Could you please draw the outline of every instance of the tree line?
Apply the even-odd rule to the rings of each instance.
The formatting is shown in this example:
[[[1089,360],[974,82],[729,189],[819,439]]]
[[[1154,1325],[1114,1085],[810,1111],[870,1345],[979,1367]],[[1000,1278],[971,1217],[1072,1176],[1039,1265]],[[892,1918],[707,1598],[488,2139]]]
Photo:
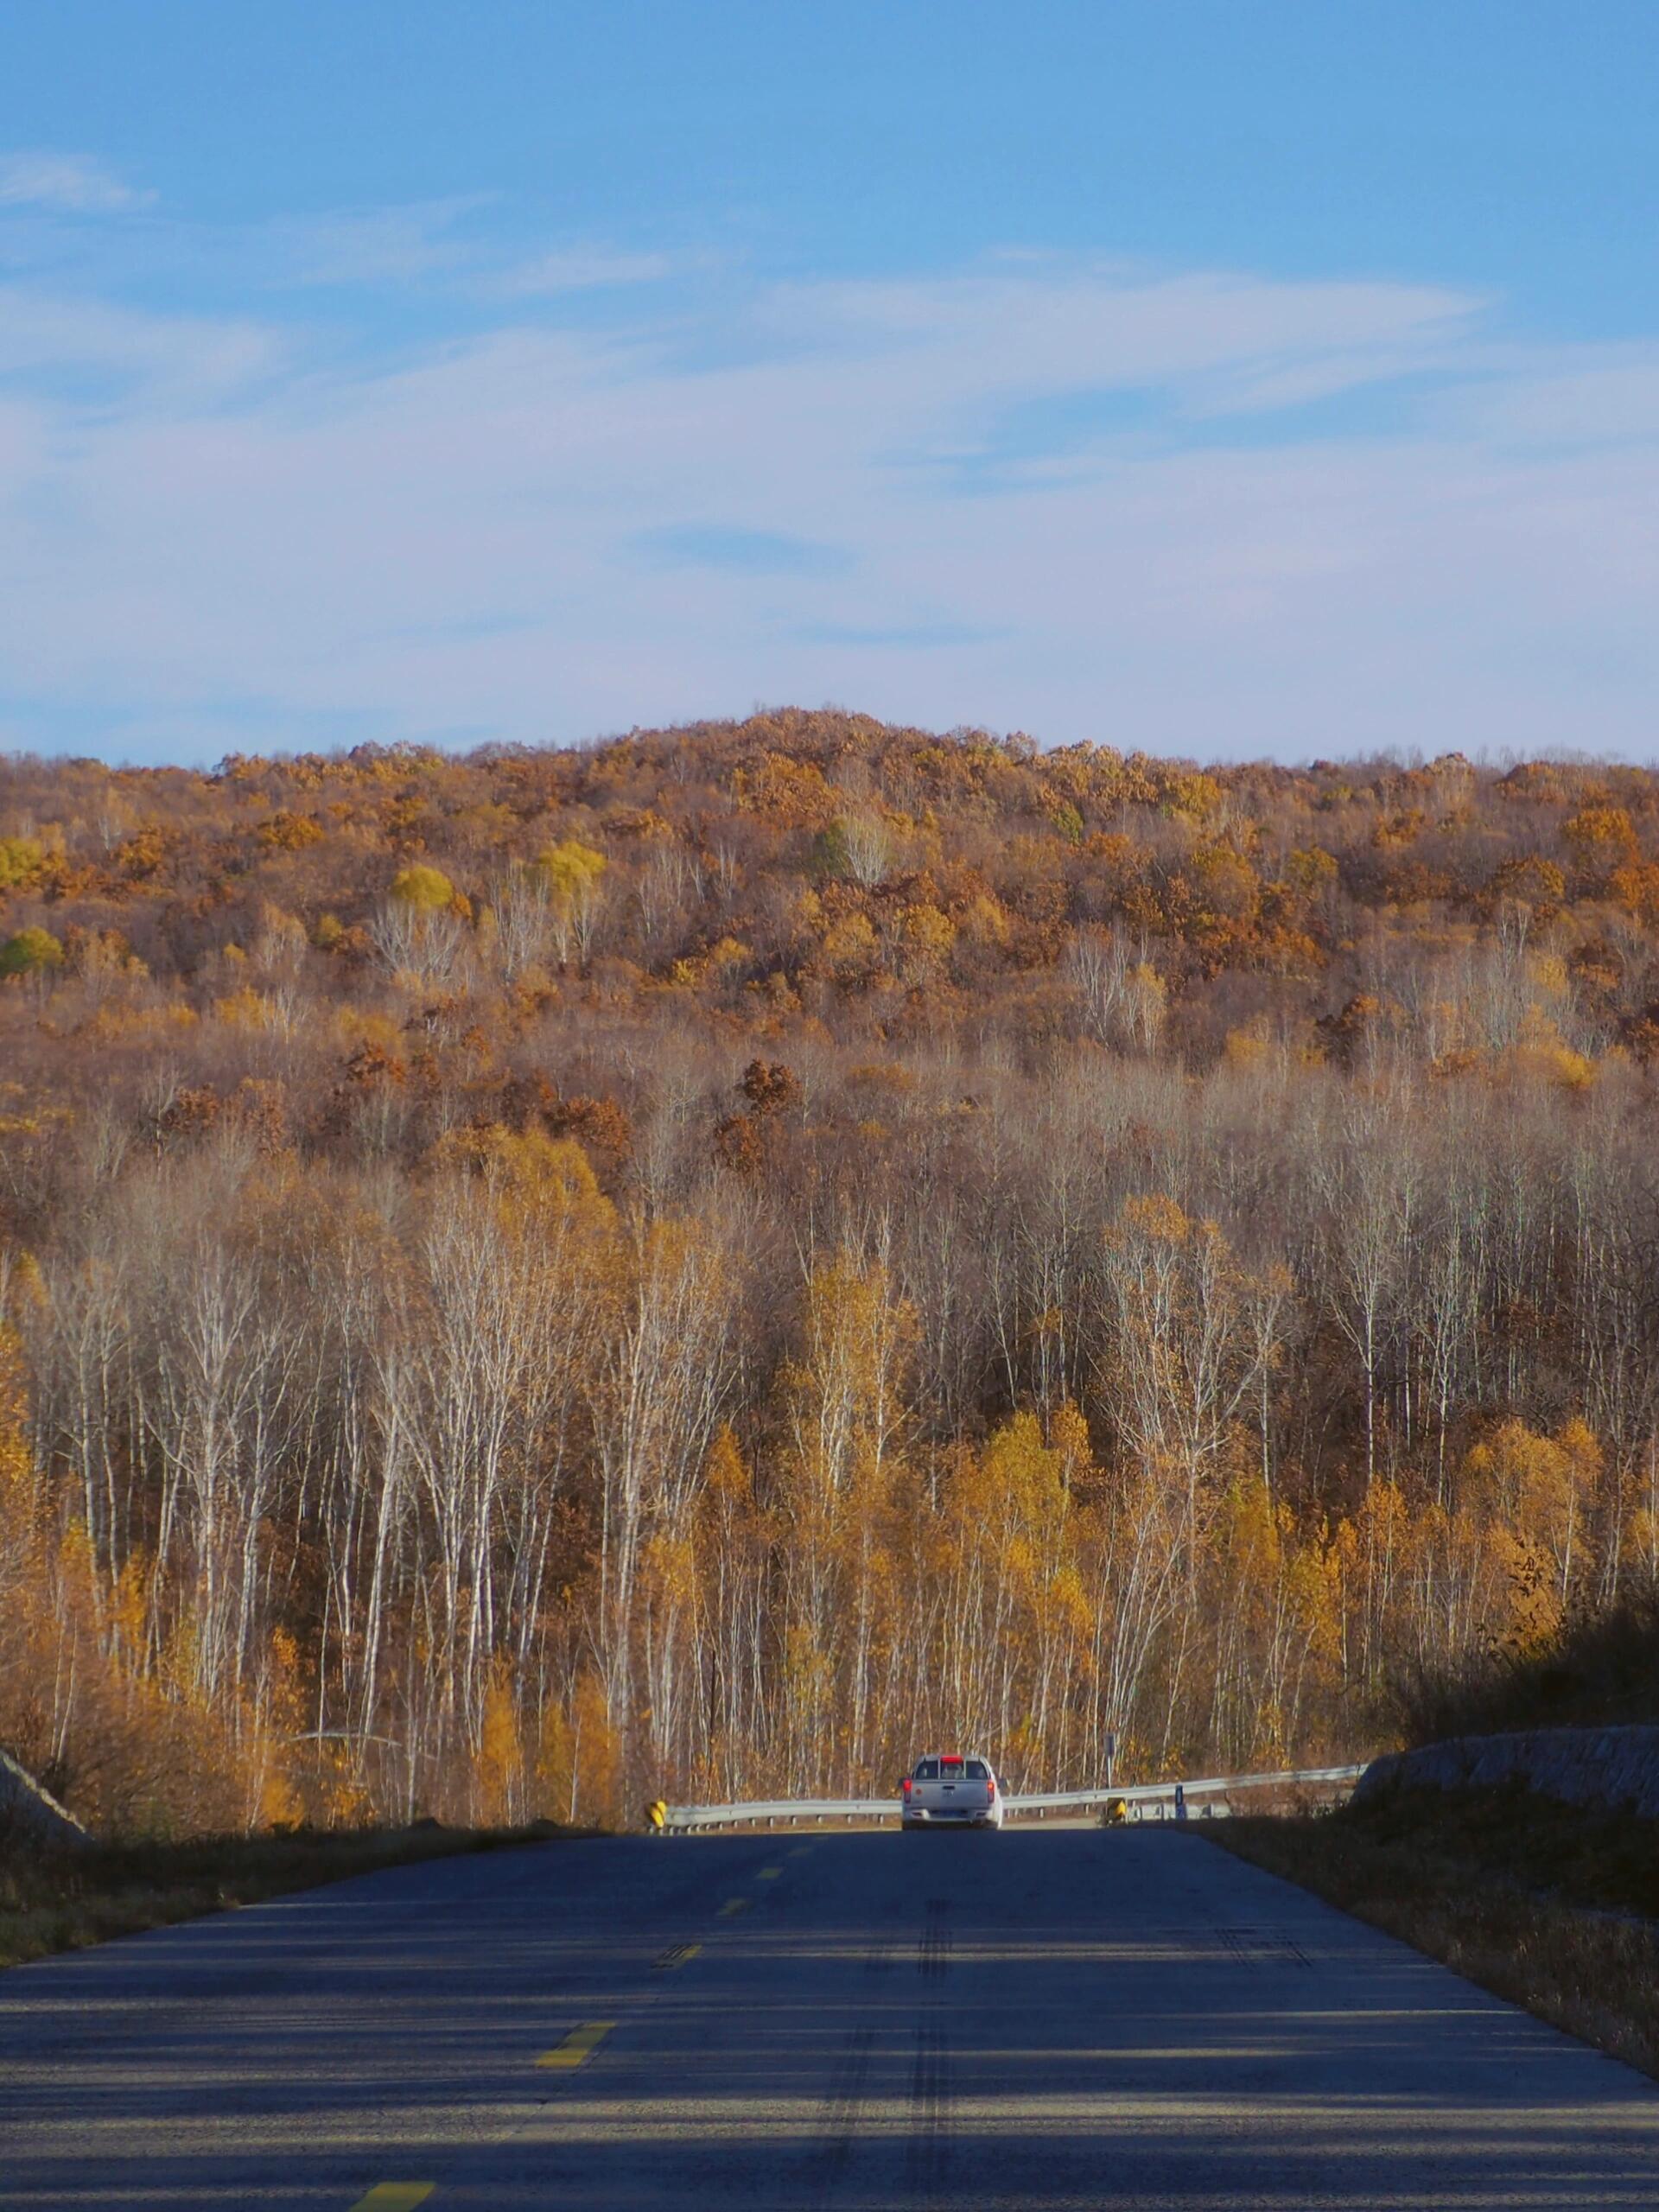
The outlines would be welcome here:
[[[129,1828],[381,1816],[625,1818],[644,1797],[885,1789],[924,1737],[985,1742],[1017,1787],[1094,1782],[1110,1734],[1125,1775],[1302,1762],[1383,1741],[1404,1685],[1474,1654],[1543,1649],[1564,1623],[1624,1600],[1659,1569],[1659,1186],[1652,1065],[1659,1038],[1659,777],[1581,761],[1221,768],[784,712],[582,748],[229,760],[211,775],[14,758],[0,766],[0,1737],[95,1819]]]

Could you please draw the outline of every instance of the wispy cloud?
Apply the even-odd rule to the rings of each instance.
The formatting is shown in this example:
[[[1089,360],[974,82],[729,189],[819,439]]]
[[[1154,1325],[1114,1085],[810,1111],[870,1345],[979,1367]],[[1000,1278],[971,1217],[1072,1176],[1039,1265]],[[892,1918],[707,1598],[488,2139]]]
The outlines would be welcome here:
[[[65,426],[99,417],[108,425],[137,423],[149,410],[221,401],[276,367],[290,351],[281,333],[248,320],[144,312],[96,300],[65,299],[20,283],[0,287],[0,378],[29,391],[48,417]]]
[[[655,283],[671,275],[677,264],[667,254],[625,251],[581,241],[525,257],[512,251],[480,219],[499,205],[492,194],[470,194],[424,202],[334,212],[325,216],[269,224],[257,239],[245,242],[256,262],[268,258],[275,281],[304,286],[443,287],[485,302],[542,298]]]
[[[944,620],[922,621],[909,624],[876,625],[808,623],[800,626],[796,634],[805,645],[885,649],[931,651],[934,649],[976,647],[990,644],[1006,633],[995,628]]]
[[[571,247],[543,254],[506,270],[496,282],[499,290],[524,296],[543,296],[654,283],[670,276],[676,266],[671,257],[658,253],[625,252],[598,247]]]
[[[297,325],[125,312],[0,285],[0,370],[21,397],[0,404],[0,697],[47,701],[80,733],[105,710],[158,753],[245,724],[257,742],[339,729],[411,735],[563,736],[778,697],[839,697],[935,725],[969,721],[1206,753],[1578,742],[1649,752],[1659,663],[1659,374],[1640,346],[1546,353],[1504,340],[1491,303],[1443,288],[1148,271],[1038,257],[905,283],[747,285],[727,272],[719,300],[626,301],[565,321],[468,296],[465,318],[422,350],[354,351],[348,372]],[[1309,434],[1306,410],[1340,400],[1339,428]],[[220,365],[194,391],[191,361]]]
[[[302,221],[282,221],[268,226],[262,244],[275,255],[275,272],[281,279],[302,285],[337,286],[401,284],[471,272],[477,266],[481,248],[461,232],[465,219],[489,204],[484,197],[470,195],[390,207],[342,211]]]
[[[25,207],[78,214],[123,213],[152,203],[155,194],[137,190],[96,158],[79,155],[22,150],[0,155],[0,206]]]
[[[699,568],[741,575],[783,575],[819,577],[842,573],[853,565],[853,556],[843,548],[821,543],[782,532],[707,523],[681,523],[639,532],[632,547],[648,564],[663,568]]]

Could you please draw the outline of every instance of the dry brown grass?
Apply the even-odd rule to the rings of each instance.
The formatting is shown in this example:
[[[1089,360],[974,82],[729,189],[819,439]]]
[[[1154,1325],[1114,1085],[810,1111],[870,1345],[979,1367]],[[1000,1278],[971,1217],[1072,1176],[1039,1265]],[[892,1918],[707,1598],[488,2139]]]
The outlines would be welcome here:
[[[300,1832],[245,1837],[205,1837],[182,1842],[98,1845],[71,1851],[45,1848],[16,1834],[0,1830],[0,1967],[377,1870],[470,1852],[486,1851],[579,1833],[543,1822],[517,1829],[457,1831],[428,1822],[410,1828]]]
[[[1404,1790],[1327,1815],[1289,1819],[1237,1818],[1204,1831],[1212,1840],[1410,1943],[1482,1986],[1659,2078],[1659,1823],[1627,1814],[1559,1805],[1516,1788],[1450,1793],[1432,1789]]]

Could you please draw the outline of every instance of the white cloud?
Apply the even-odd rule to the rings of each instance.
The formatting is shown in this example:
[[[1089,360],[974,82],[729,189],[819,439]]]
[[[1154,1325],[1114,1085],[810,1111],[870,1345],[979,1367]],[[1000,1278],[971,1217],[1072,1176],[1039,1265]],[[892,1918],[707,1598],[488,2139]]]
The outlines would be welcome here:
[[[479,250],[457,235],[458,226],[486,202],[475,195],[387,208],[346,211],[302,221],[284,221],[271,225],[262,243],[275,249],[276,273],[287,281],[318,285],[400,284],[470,270]]]
[[[621,252],[598,247],[575,247],[543,254],[508,270],[499,280],[499,289],[505,293],[531,296],[658,283],[672,273],[675,264],[669,256],[656,253]]]
[[[308,363],[293,333],[25,307],[30,360],[66,364],[0,423],[0,694],[59,700],[81,719],[106,705],[158,752],[213,742],[255,703],[244,742],[299,745],[336,732],[538,739],[744,707],[755,697],[839,698],[944,727],[964,720],[1205,753],[1550,743],[1654,751],[1649,702],[1659,680],[1659,452],[1640,439],[1592,448],[1526,443],[1500,418],[1567,404],[1562,363],[1494,348],[1478,300],[1431,288],[1161,276],[1038,259],[919,283],[764,287],[705,318],[575,330],[515,324],[341,375]],[[841,564],[655,563],[638,550],[667,533],[809,541],[843,555]],[[1419,413],[1363,427],[1366,399],[1409,369],[1430,387]],[[1330,392],[1359,427],[1315,439],[1273,411]],[[124,359],[134,367],[122,397],[86,402],[77,378]],[[180,378],[192,359],[224,365],[195,397]],[[1630,365],[1611,355],[1573,362],[1579,380]],[[1627,392],[1626,420],[1646,424],[1645,385]]]
[[[153,202],[154,194],[139,193],[94,157],[38,151],[17,151],[0,156],[0,206],[30,207],[80,214],[105,214],[127,212]]]
[[[225,397],[276,365],[285,350],[279,334],[251,321],[177,314],[149,314],[92,300],[56,298],[25,284],[0,288],[0,377],[29,380],[60,423],[73,422],[82,410],[60,397],[65,385],[103,410],[114,404],[128,420],[133,409]]]
[[[1507,373],[1488,378],[1465,398],[1465,416],[1485,434],[1522,446],[1585,447],[1659,442],[1659,345],[1599,349],[1580,348],[1535,360],[1510,363]]]
[[[543,297],[657,283],[673,273],[677,264],[668,254],[621,251],[603,245],[579,243],[517,258],[477,220],[495,204],[490,194],[472,194],[389,207],[341,210],[314,218],[278,219],[251,233],[234,235],[233,251],[277,286],[447,287],[458,296],[490,300]],[[220,236],[219,251],[233,243],[230,236]]]

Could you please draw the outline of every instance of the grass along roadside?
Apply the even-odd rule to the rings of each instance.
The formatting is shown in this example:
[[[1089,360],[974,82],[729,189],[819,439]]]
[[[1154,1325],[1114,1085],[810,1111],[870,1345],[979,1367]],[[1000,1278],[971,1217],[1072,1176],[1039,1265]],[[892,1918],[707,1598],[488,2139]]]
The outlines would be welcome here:
[[[1659,2078],[1659,1823],[1620,1812],[1561,1805],[1516,1786],[1475,1790],[1403,1789],[1324,1815],[1287,1819],[1239,1817],[1203,1831],[1208,1839],[1413,1945],[1480,1986]]]
[[[69,1851],[45,1847],[0,1827],[0,1968],[380,1869],[584,1833],[545,1822],[500,1830],[452,1830],[428,1821],[408,1828],[296,1832],[243,1837],[210,1836],[177,1842],[99,1844]]]

